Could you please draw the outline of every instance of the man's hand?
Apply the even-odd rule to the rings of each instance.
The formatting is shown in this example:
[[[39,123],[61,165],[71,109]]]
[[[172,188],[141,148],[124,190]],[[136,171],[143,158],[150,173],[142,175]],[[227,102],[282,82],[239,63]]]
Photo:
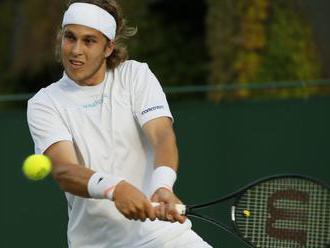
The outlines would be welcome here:
[[[165,188],[160,188],[152,195],[151,200],[153,202],[159,202],[160,204],[159,206],[155,208],[156,212],[156,215],[158,219],[166,221],[184,223],[186,219],[186,217],[181,215],[177,212],[175,208],[175,204],[182,204],[182,202],[176,197],[174,193],[169,190]]]
[[[127,218],[131,220],[131,219],[145,221],[146,219],[155,220],[156,218],[156,212],[149,201],[146,196],[131,184],[125,181],[121,181],[116,187],[113,194],[113,198],[115,205],[120,212]]]

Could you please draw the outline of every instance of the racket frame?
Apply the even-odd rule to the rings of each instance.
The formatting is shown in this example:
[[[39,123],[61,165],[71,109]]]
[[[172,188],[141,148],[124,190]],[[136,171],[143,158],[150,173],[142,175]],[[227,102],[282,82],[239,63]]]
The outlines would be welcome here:
[[[235,214],[236,206],[239,201],[241,197],[246,191],[255,186],[264,182],[276,179],[285,178],[294,178],[308,180],[330,190],[330,185],[321,180],[316,179],[310,176],[306,176],[301,174],[291,173],[284,174],[278,174],[261,178],[250,183],[246,185],[231,193],[219,198],[200,204],[186,205],[186,216],[190,216],[194,218],[202,220],[212,224],[220,228],[234,236],[238,236],[244,243],[250,247],[254,248],[255,246],[245,238],[244,238],[242,234],[237,227],[235,220]],[[195,211],[229,200],[229,199],[233,199],[233,204],[231,207],[231,228],[228,226],[206,215],[196,213]]]

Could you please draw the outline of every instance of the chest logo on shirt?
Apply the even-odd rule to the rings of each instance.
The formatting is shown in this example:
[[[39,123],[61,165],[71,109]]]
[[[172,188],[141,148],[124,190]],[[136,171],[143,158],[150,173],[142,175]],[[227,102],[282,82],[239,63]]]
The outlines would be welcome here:
[[[164,109],[164,106],[162,105],[158,106],[156,106],[148,108],[140,113],[142,114],[143,115],[156,110]]]
[[[108,95],[104,95],[103,97],[102,95],[102,98],[94,100],[93,102],[86,104],[85,103],[82,107],[86,109],[93,108],[94,108],[101,105],[108,99],[109,99],[109,96]]]

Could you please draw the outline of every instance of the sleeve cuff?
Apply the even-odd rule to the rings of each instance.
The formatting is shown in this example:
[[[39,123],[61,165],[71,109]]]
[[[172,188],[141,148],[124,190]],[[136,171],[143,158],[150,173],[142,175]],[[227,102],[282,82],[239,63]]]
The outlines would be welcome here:
[[[170,118],[174,123],[174,121],[173,117],[171,113],[166,111],[159,111],[157,112],[149,113],[148,115],[142,116],[141,115],[138,117],[138,121],[141,127],[147,123],[148,122],[154,119],[162,117],[166,117]]]
[[[41,145],[37,146],[36,144],[35,149],[35,153],[38,154],[42,154],[52,145],[58,142],[63,141],[71,141],[72,143],[72,137],[68,136],[67,137],[63,137],[53,138],[46,141]]]

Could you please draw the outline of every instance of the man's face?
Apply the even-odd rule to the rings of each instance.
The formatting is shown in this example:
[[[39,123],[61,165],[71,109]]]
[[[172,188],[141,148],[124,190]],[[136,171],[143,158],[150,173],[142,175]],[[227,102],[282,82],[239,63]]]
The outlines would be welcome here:
[[[95,85],[103,81],[106,69],[106,58],[111,55],[113,48],[113,43],[108,41],[102,33],[94,29],[80,25],[66,25],[63,32],[61,47],[62,62],[66,73],[72,80],[81,85]]]

